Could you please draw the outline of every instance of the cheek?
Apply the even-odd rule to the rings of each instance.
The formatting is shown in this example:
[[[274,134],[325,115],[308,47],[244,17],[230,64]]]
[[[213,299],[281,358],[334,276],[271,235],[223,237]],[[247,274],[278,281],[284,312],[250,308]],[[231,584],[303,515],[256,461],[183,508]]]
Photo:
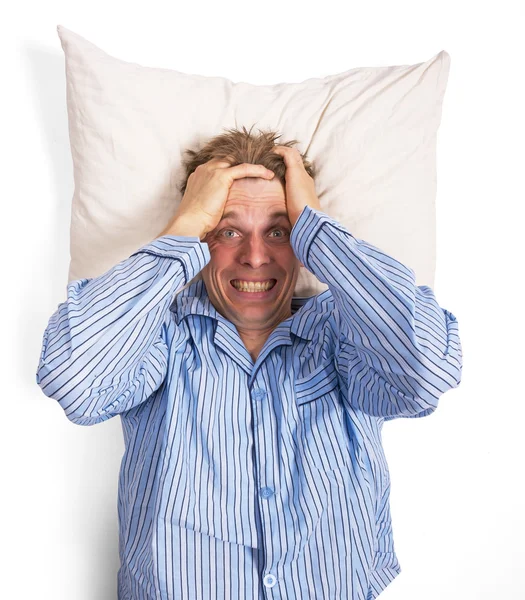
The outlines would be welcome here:
[[[288,269],[298,269],[301,264],[292,249],[288,247],[288,249],[282,251],[281,256],[282,264],[286,264]]]
[[[233,260],[230,252],[226,249],[216,244],[209,244],[210,258],[210,262],[205,266],[211,271],[216,271],[231,267],[232,261]]]

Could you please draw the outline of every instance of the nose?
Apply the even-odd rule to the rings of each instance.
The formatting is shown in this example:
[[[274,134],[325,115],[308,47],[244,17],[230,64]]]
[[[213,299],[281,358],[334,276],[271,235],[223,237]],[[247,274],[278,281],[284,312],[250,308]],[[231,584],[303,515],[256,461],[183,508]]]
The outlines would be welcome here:
[[[240,249],[240,254],[239,259],[241,264],[248,265],[255,269],[259,268],[263,265],[271,262],[271,251],[262,236],[253,234],[254,235],[247,235]]]

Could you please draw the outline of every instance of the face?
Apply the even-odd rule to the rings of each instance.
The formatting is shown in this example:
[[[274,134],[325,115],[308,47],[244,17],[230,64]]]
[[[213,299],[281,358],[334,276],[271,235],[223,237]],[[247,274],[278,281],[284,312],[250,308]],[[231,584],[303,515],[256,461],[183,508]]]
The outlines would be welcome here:
[[[232,185],[225,206],[222,219],[214,230],[208,233],[203,241],[209,244],[210,260],[201,273],[211,302],[218,312],[233,323],[240,332],[268,333],[282,321],[291,316],[291,300],[301,264],[295,255],[290,244],[291,225],[287,214],[284,189],[280,181],[275,177],[271,181],[260,178],[246,178],[235,180]],[[253,291],[242,285],[248,282],[267,282],[270,279],[273,287],[267,291]]]

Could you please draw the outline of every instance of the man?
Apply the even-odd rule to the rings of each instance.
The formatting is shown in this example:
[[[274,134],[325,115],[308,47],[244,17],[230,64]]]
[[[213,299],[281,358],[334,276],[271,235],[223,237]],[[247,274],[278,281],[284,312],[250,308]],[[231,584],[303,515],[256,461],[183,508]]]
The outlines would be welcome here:
[[[332,599],[373,600],[401,571],[394,549],[389,505],[390,479],[381,443],[382,422],[398,417],[415,418],[432,414],[442,393],[460,384],[462,356],[456,317],[438,304],[430,287],[415,285],[414,271],[359,238],[320,210],[310,163],[289,142],[277,145],[271,131],[257,137],[243,128],[214,138],[188,163],[183,198],[174,218],[158,237],[98,278],[73,281],[45,331],[37,381],[45,394],[58,400],[70,421],[88,426],[120,414],[126,447],[119,480],[120,568],[118,578],[119,599]],[[311,298],[292,297],[301,263],[330,288]]]

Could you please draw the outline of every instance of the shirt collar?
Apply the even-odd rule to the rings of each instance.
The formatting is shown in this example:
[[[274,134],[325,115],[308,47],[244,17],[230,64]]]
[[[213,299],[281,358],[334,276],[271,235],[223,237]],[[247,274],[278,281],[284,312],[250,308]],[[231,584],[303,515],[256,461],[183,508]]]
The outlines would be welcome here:
[[[180,292],[176,296],[169,309],[174,313],[177,324],[188,315],[203,315],[208,316],[230,327],[232,326],[231,322],[219,313],[212,304],[207,292],[205,284],[203,279],[196,279]],[[297,336],[307,340],[311,340],[313,336],[313,328],[311,324],[311,319],[306,318],[306,311],[313,310],[311,302],[309,309],[307,305],[309,300],[316,297],[299,297],[293,296],[291,302],[292,316],[281,322],[277,327],[282,333],[292,333]]]

